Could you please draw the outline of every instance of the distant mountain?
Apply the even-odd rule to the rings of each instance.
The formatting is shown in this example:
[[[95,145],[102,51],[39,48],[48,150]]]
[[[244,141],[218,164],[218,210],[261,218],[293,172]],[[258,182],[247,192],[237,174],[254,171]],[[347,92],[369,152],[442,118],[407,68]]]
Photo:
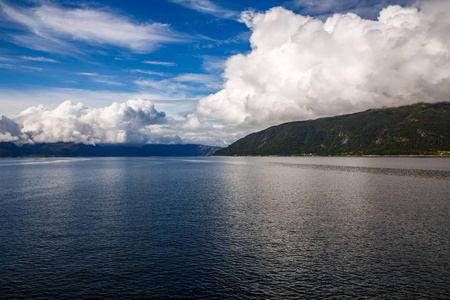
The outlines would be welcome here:
[[[281,155],[285,156],[298,155],[439,155],[450,155],[450,102],[427,104],[421,103],[413,105],[394,108],[373,109],[358,113],[307,121],[293,122],[271,127],[265,130],[251,134],[237,141],[226,148],[218,150],[214,155],[230,156],[235,155],[243,156],[252,155]]]
[[[127,156],[207,156],[211,155],[220,148],[216,147],[192,144],[167,145],[157,144],[151,144],[138,147],[118,145],[88,145],[76,143],[51,143],[29,144],[25,144],[19,147],[13,143],[7,142],[0,142],[0,157],[9,157],[30,156],[49,157],[53,156],[58,157],[89,157],[93,156],[100,157]]]

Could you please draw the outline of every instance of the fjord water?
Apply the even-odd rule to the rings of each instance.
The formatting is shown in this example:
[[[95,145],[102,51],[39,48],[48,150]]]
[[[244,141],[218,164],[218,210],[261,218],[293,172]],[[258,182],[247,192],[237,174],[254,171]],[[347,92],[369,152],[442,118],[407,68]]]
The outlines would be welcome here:
[[[28,158],[0,160],[0,298],[236,298],[278,298],[282,299],[315,298],[448,299],[450,295],[450,158],[304,157],[293,158],[269,157],[237,158],[209,157],[205,158]]]

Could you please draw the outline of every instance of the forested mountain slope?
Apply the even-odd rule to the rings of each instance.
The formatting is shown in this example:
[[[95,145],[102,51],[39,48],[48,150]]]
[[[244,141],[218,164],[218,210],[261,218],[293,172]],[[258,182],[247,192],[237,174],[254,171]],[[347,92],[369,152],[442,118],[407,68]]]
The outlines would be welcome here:
[[[432,104],[419,103],[414,105],[393,108],[373,109],[358,113],[306,121],[293,122],[271,127],[265,130],[251,134],[237,141],[226,148],[218,150],[214,155],[221,155],[225,156],[234,155],[244,156],[249,155],[401,155],[436,155],[449,154],[450,148],[450,102]]]

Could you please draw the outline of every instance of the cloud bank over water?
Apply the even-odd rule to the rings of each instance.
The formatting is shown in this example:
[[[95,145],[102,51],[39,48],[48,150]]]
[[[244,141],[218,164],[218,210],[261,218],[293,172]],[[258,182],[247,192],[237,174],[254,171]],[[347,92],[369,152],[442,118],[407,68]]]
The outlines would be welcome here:
[[[7,141],[39,143],[44,142],[73,142],[89,144],[108,143],[145,143],[150,141],[157,142],[164,137],[158,136],[153,137],[148,126],[158,124],[162,124],[168,121],[164,112],[158,112],[150,101],[138,100],[130,100],[124,103],[114,103],[110,106],[99,108],[86,107],[81,102],[64,101],[57,107],[53,109],[40,105],[26,109],[14,120],[4,117],[0,121],[0,140]]]
[[[275,7],[266,12],[247,11],[242,14],[241,19],[252,32],[250,40],[252,50],[248,53],[235,55],[229,58],[225,64],[223,88],[216,93],[200,99],[194,111],[187,113],[184,121],[176,120],[156,108],[150,101],[132,100],[101,108],[89,108],[80,103],[66,101],[54,109],[38,106],[27,109],[14,119],[3,118],[0,122],[0,141],[43,142],[69,141],[92,144],[101,143],[201,142],[218,145],[229,143],[255,130],[290,121],[303,120],[348,113],[385,106],[398,106],[421,102],[449,101],[450,91],[450,2],[443,0],[421,1],[417,7],[390,6],[382,10],[377,20],[364,19],[353,13],[333,15],[325,20],[300,15],[281,7]]]

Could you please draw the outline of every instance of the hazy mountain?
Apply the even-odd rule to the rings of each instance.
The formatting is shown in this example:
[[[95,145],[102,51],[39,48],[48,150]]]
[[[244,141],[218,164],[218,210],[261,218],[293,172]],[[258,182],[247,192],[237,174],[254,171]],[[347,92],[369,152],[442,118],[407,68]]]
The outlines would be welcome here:
[[[169,145],[157,144],[152,144],[141,146],[105,145],[88,145],[76,143],[52,143],[30,144],[25,144],[19,147],[13,143],[7,142],[0,142],[0,157],[35,156],[81,157],[86,156],[111,157],[114,156],[208,156],[213,154],[219,147],[190,144]]]
[[[450,153],[450,101],[436,104],[427,104],[421,103],[413,105],[394,108],[373,109],[358,113],[338,116],[307,121],[293,122],[271,127],[265,130],[251,134],[239,140],[227,147],[217,151],[214,155],[419,155],[426,154],[441,155]]]

